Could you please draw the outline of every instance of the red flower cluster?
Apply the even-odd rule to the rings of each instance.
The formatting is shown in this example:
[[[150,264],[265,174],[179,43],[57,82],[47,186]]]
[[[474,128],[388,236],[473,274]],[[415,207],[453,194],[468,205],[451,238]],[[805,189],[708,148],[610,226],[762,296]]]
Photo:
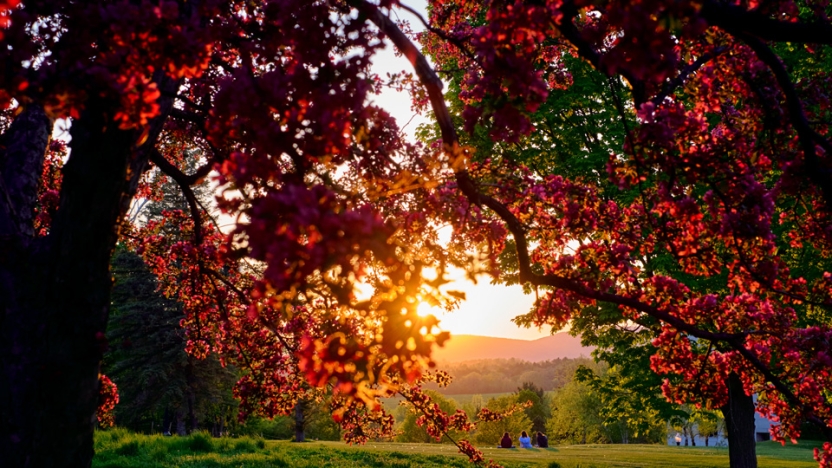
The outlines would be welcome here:
[[[114,425],[114,416],[113,412],[115,405],[119,402],[119,398],[117,386],[106,376],[102,374],[99,377],[99,404],[96,415],[99,425],[104,427]]]

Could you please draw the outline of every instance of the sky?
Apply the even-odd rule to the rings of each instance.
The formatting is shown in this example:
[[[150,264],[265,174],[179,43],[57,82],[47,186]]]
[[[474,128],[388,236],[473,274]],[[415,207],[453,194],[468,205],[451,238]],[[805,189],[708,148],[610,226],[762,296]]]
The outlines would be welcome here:
[[[551,334],[548,326],[544,330],[520,328],[510,321],[518,315],[528,312],[534,302],[534,296],[524,294],[520,286],[502,286],[490,284],[490,278],[482,277],[476,285],[464,278],[464,274],[458,271],[449,276],[457,280],[446,288],[466,292],[466,299],[457,310],[449,313],[437,308],[429,311],[439,318],[441,328],[454,334],[478,335],[531,340],[541,338]],[[412,138],[417,125],[429,121],[425,116],[414,116],[414,112],[410,109],[410,99],[406,92],[398,93],[392,90],[385,90],[375,102],[394,116],[401,127],[410,121],[403,131]],[[410,63],[403,57],[396,57],[392,50],[392,45],[388,44],[387,49],[375,57],[373,63],[374,70],[383,77],[385,73],[399,72],[403,70],[412,71]],[[423,0],[402,0],[403,3],[422,13],[427,19],[427,3]],[[400,18],[409,20],[414,31],[419,31],[423,29],[420,21],[405,11],[400,9],[396,11]]]

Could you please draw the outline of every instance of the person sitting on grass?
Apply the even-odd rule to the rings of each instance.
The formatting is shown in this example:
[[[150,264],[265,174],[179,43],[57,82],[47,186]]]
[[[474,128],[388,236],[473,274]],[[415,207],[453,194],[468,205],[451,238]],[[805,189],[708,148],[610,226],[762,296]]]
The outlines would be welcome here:
[[[500,441],[500,448],[513,448],[512,445],[512,440],[508,432],[505,432],[504,435]]]
[[[548,448],[548,439],[546,435],[541,432],[537,431],[537,446],[540,448]]]
[[[531,442],[531,440],[526,431],[522,431],[521,435],[519,439],[520,444],[520,448],[533,448]]]

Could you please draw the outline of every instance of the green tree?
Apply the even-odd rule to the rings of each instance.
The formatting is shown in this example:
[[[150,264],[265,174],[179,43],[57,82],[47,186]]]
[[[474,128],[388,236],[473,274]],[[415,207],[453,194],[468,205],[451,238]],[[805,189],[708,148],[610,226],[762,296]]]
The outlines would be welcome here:
[[[477,423],[477,428],[473,438],[476,443],[483,445],[488,445],[493,446],[497,445],[505,432],[508,432],[515,442],[522,431],[529,431],[532,426],[532,422],[524,411],[518,411],[497,421],[481,421]],[[518,404],[519,400],[518,395],[513,394],[500,397],[489,399],[485,406],[490,410],[494,412],[503,412],[508,410]]]
[[[120,403],[116,407],[116,422],[133,430],[148,432],[177,432],[181,434],[200,428],[212,430],[216,435],[227,430],[229,424],[235,424],[237,403],[231,391],[237,379],[236,370],[222,366],[216,355],[200,360],[185,352],[185,337],[179,323],[184,316],[179,304],[163,297],[157,290],[156,278],[136,254],[121,248],[114,254],[112,270],[115,281],[112,293],[111,318],[107,329],[111,347],[105,356],[104,370],[119,387]]]
[[[596,366],[592,368],[582,366],[577,369],[575,375],[576,380],[587,384],[599,399],[600,404],[599,411],[613,441],[617,443],[663,443],[666,439],[666,417],[656,406],[662,409],[666,405],[656,405],[657,401],[667,403],[664,399],[657,395],[655,389],[632,390],[640,386],[629,375],[622,373],[622,368],[615,366]]]
[[[429,435],[422,426],[418,425],[417,422],[421,414],[409,410],[399,428],[399,432],[395,440],[399,442],[428,443],[442,443],[449,442],[446,437],[438,441]],[[446,413],[452,414],[456,411],[457,405],[455,401],[447,398],[438,392],[431,390],[425,390],[425,393],[429,395],[434,402]],[[457,438],[459,435],[456,431],[451,431],[451,437]]]
[[[543,389],[529,382],[525,382],[522,387],[518,388],[517,397],[517,401],[522,404],[527,403],[531,405],[523,410],[532,423],[531,432],[544,432],[546,429],[546,421],[551,416],[549,404]]]
[[[550,443],[580,444],[595,443],[608,443],[612,441],[604,424],[604,418],[600,413],[601,401],[597,394],[587,384],[573,380],[555,392],[552,401],[552,417],[547,421],[546,428]]]
[[[696,434],[704,438],[705,446],[708,446],[710,438],[718,435],[724,427],[724,420],[716,411],[700,410],[696,410],[693,415],[693,421],[695,425]]]

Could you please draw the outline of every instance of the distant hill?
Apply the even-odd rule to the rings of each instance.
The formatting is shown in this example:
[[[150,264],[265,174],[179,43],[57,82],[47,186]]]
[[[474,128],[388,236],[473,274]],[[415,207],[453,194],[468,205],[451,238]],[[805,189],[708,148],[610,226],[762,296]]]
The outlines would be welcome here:
[[[567,333],[560,333],[535,340],[524,340],[471,335],[453,335],[443,348],[439,348],[434,351],[434,359],[439,363],[451,363],[464,361],[488,359],[516,359],[532,362],[537,362],[562,358],[572,359],[580,357],[589,357],[594,347],[581,347],[580,338],[571,336]]]

